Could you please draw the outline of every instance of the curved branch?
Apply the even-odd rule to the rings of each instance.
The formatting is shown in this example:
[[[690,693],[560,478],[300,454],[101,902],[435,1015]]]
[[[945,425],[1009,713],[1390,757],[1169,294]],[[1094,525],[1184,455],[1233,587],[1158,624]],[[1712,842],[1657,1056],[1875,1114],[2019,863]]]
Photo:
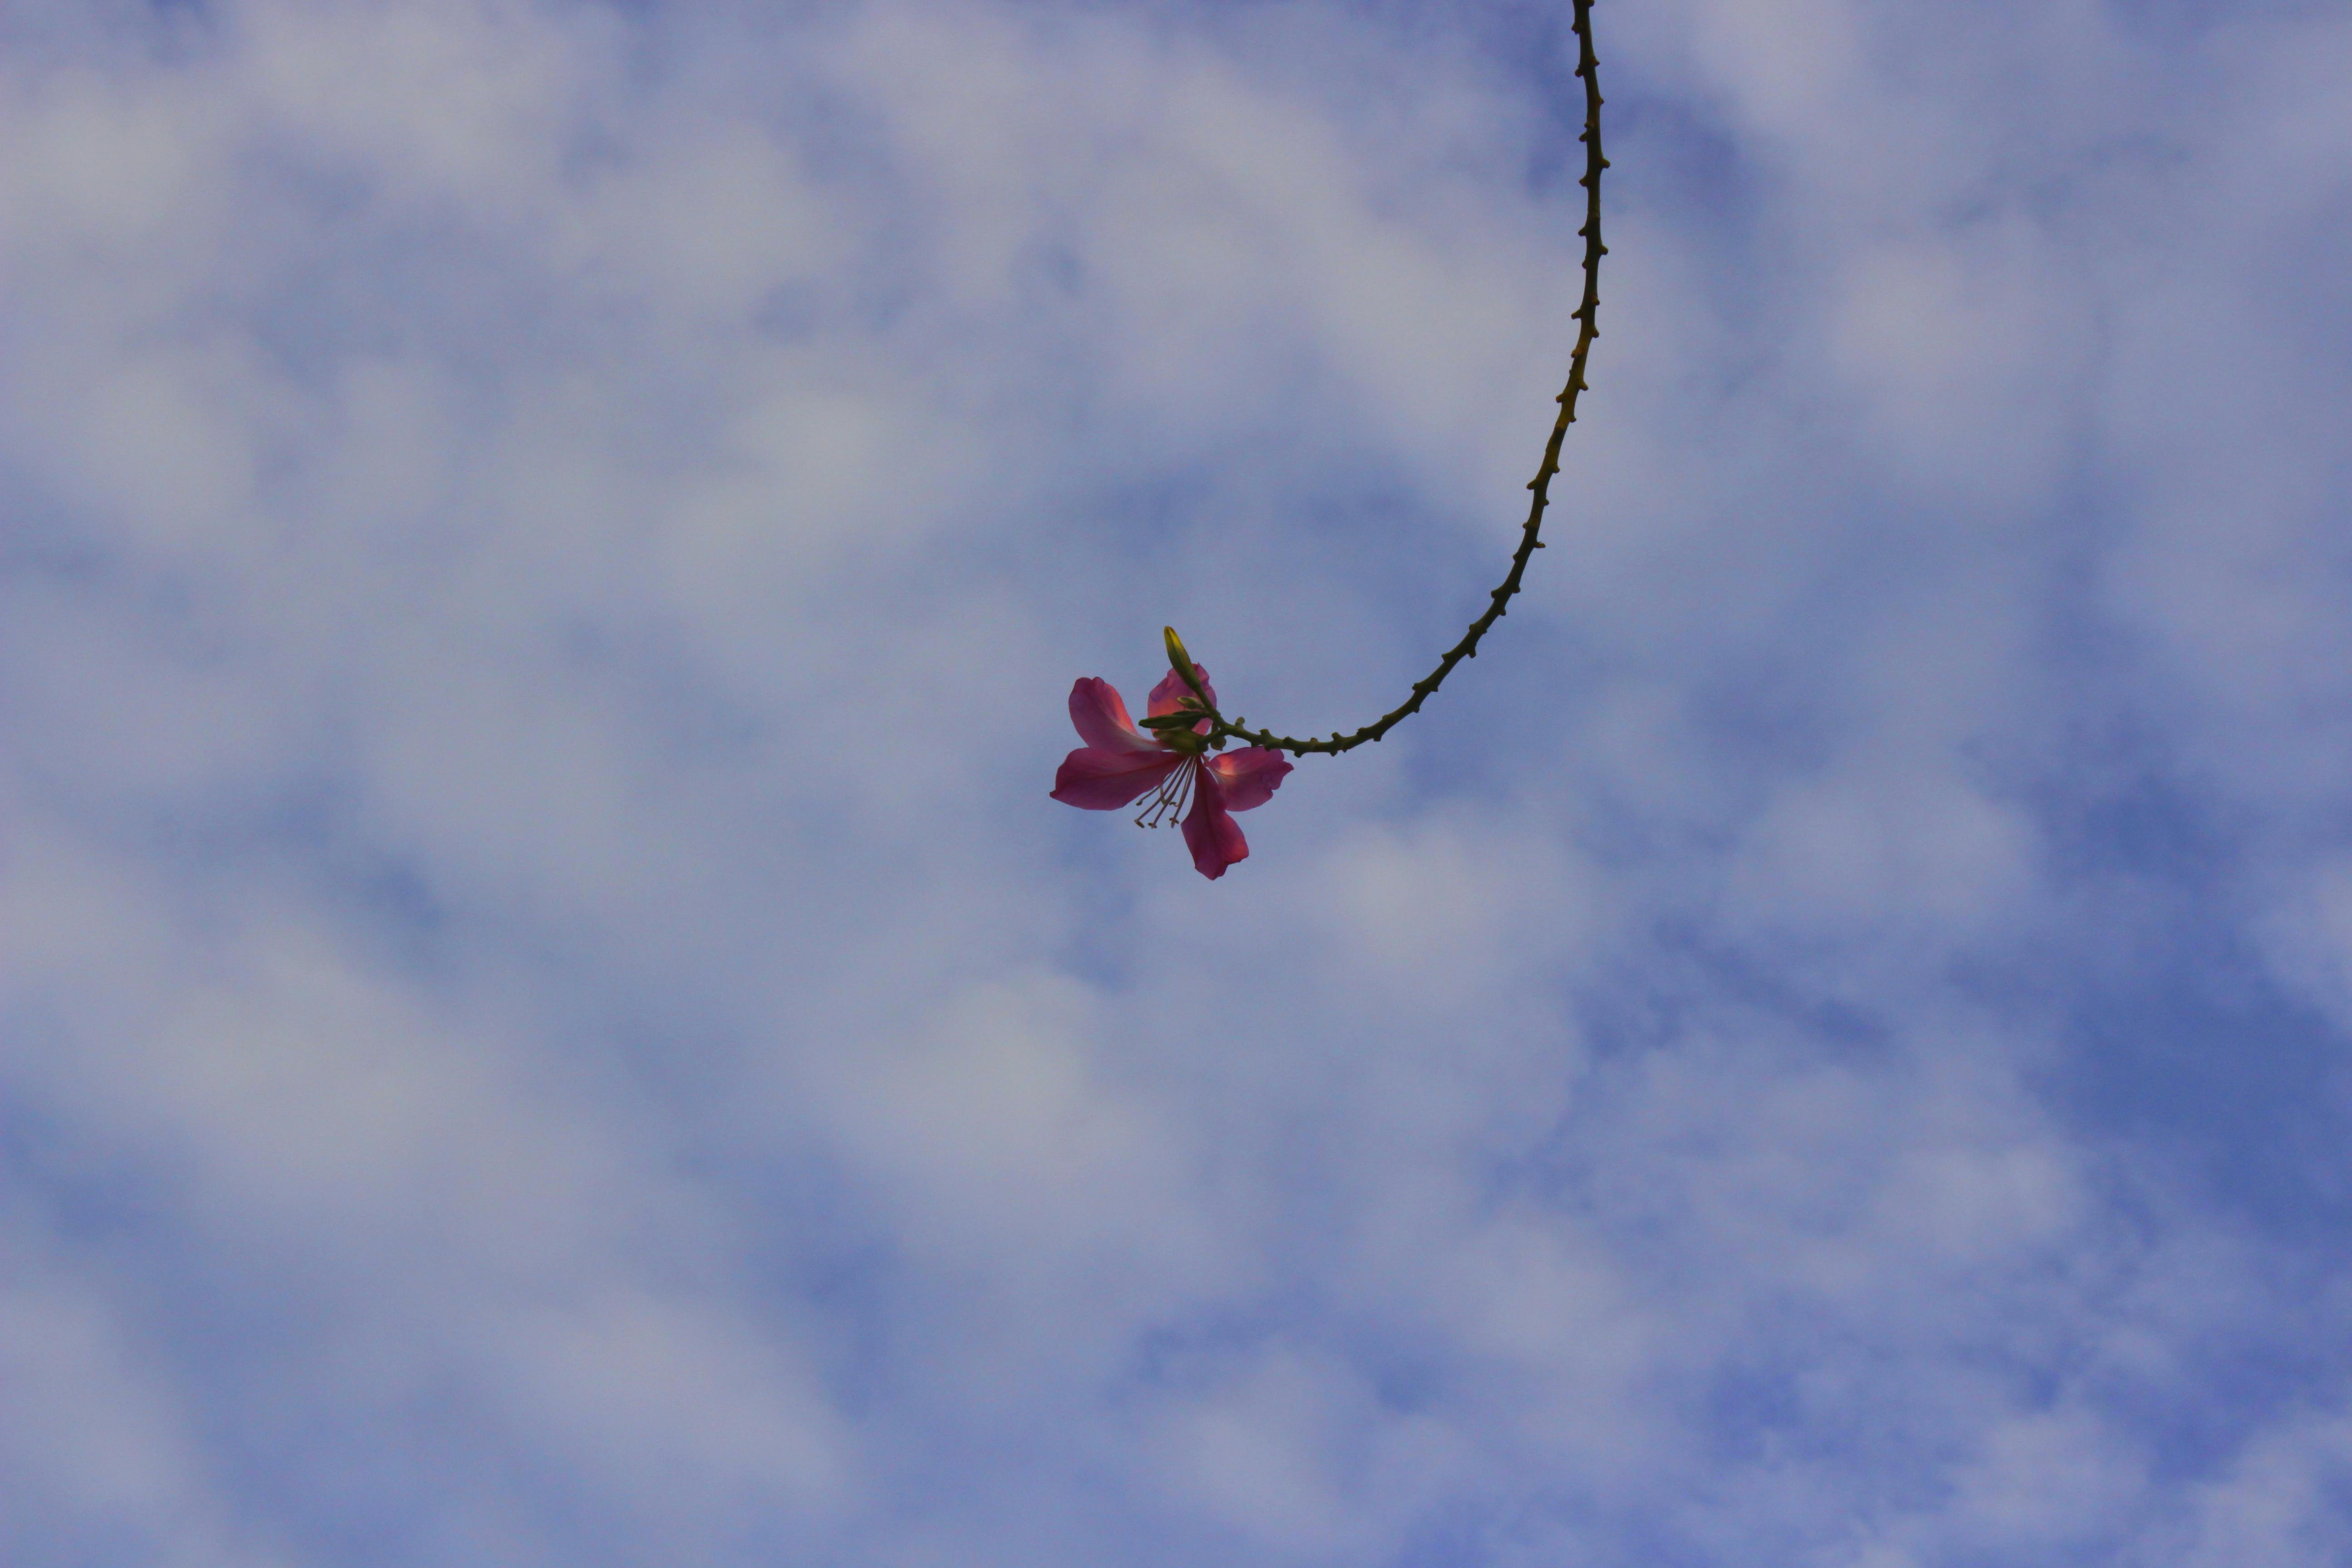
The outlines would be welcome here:
[[[1370,724],[1345,735],[1335,731],[1328,739],[1304,740],[1249,728],[1242,719],[1228,721],[1212,712],[1211,741],[1221,747],[1227,737],[1296,754],[1344,752],[1369,742],[1375,742],[1421,706],[1463,659],[1475,657],[1480,641],[1518,590],[1534,551],[1544,547],[1540,531],[1565,433],[1575,419],[1578,395],[1586,387],[1586,365],[1597,329],[1599,266],[1608,248],[1601,242],[1601,178],[1609,163],[1602,153],[1600,112],[1602,104],[1591,26],[1591,0],[1573,0],[1573,28],[1580,48],[1575,76],[1585,83],[1585,127],[1579,139],[1586,147],[1585,172],[1578,183],[1586,193],[1582,296],[1573,318],[1580,323],[1566,386],[1557,399],[1560,408],[1536,478],[1528,485],[1533,497],[1521,540],[1504,581],[1490,594],[1490,605],[1425,679],[1415,683],[1407,700]]]

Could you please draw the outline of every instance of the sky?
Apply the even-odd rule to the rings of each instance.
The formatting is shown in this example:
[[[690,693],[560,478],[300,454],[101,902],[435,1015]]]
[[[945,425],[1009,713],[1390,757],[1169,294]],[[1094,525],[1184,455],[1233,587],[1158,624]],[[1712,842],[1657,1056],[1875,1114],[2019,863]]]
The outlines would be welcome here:
[[[1175,624],[1234,712],[1297,734],[1354,728],[1403,700],[1503,574],[1574,337],[1579,101],[1564,5],[1502,0],[0,0],[0,1558],[16,1568],[2328,1568],[2352,1558],[2352,16],[2321,0],[1603,0],[1595,14],[1609,155],[1600,340],[1527,593],[1433,700],[1375,748],[1301,761],[1213,883],[1172,835],[1048,800],[1077,677],[1142,698]]]

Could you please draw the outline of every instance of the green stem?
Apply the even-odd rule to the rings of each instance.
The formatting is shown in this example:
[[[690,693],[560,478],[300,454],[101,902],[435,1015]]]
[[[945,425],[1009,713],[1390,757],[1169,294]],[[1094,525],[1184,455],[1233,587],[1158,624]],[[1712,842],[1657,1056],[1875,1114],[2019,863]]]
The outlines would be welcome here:
[[[1377,740],[1419,708],[1462,660],[1475,656],[1479,642],[1517,592],[1534,551],[1544,547],[1540,531],[1565,433],[1575,419],[1578,395],[1586,387],[1586,365],[1597,329],[1599,266],[1607,247],[1601,242],[1601,177],[1609,163],[1601,149],[1600,94],[1591,25],[1591,0],[1573,0],[1573,28],[1580,48],[1575,76],[1585,83],[1586,122],[1580,140],[1586,147],[1586,169],[1579,183],[1586,193],[1582,298],[1573,318],[1580,323],[1566,386],[1556,401],[1560,407],[1538,470],[1528,487],[1533,496],[1521,539],[1503,583],[1490,594],[1490,605],[1425,679],[1413,684],[1408,700],[1370,724],[1346,735],[1336,732],[1327,740],[1304,740],[1249,728],[1244,721],[1213,713],[1212,741],[1221,745],[1227,737],[1296,754],[1343,752]]]

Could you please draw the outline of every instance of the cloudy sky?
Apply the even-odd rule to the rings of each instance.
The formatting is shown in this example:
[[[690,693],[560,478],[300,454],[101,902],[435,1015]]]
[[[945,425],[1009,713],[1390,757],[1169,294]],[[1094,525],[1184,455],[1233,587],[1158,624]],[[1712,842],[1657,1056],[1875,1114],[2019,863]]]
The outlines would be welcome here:
[[[2352,18],[2323,0],[1608,0],[1596,14],[1611,155],[1601,339],[1529,592],[1427,710],[1375,749],[1304,762],[1246,826],[1252,858],[1212,884],[1171,835],[1047,800],[1077,676],[1142,696],[1174,622],[1234,710],[1297,733],[1355,727],[1402,700],[1501,575],[1574,336],[1577,100],[1563,4],[1436,0],[4,0],[0,49],[0,1557],[15,1568],[1890,1568],[2072,1564],[2332,1568],[2352,1552]]]

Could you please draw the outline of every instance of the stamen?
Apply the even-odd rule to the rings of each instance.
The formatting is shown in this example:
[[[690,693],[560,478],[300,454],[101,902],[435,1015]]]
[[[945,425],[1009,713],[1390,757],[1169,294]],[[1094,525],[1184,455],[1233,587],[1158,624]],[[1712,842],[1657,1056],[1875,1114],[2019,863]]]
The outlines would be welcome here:
[[[1198,759],[1189,757],[1161,781],[1144,812],[1135,819],[1137,826],[1148,828],[1171,825],[1180,818],[1189,799],[1195,773],[1200,765]]]

